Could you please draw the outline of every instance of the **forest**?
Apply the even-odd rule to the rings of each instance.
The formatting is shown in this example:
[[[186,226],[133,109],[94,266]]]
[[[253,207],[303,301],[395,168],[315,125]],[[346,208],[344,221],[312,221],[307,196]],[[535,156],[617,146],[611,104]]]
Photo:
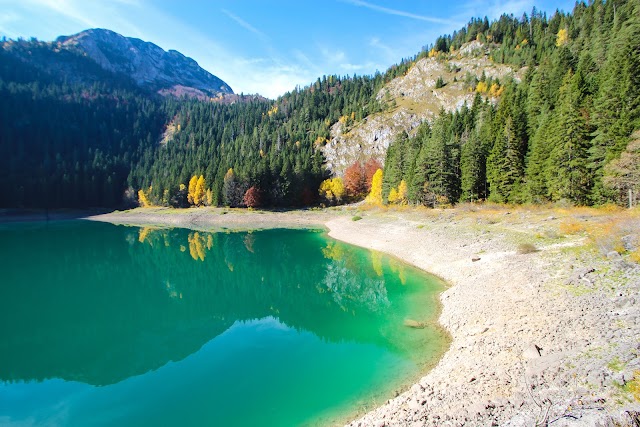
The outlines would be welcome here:
[[[343,177],[335,177],[326,169],[320,147],[329,140],[331,126],[338,121],[352,125],[374,113],[393,109],[393,103],[375,98],[385,83],[404,74],[419,60],[426,57],[449,58],[464,44],[476,40],[488,45],[493,61],[527,68],[523,81],[495,81],[484,76],[470,83],[476,94],[474,103],[455,112],[443,112],[431,123],[423,123],[415,133],[399,135],[389,148],[382,173],[379,203],[410,203],[445,207],[461,202],[488,200],[503,203],[565,202],[578,205],[624,204],[629,190],[640,192],[640,2],[636,0],[599,1],[577,3],[572,13],[555,12],[550,18],[535,10],[520,17],[504,15],[497,20],[473,19],[463,28],[424,47],[419,54],[373,76],[324,76],[306,87],[293,90],[274,101],[243,95],[234,103],[156,97],[114,77],[97,78],[92,83],[56,79],[13,57],[11,49],[22,49],[44,58],[51,53],[51,45],[33,40],[3,41],[0,61],[0,207],[126,207],[138,204],[183,207],[194,205],[231,206],[299,206],[357,200],[369,193],[377,164],[353,164]],[[77,69],[93,67],[85,58],[69,58]],[[501,88],[499,99],[486,94],[495,83]]]
[[[637,194],[640,187],[640,97],[640,2],[597,1],[588,5],[578,2],[572,14],[555,13],[551,19],[535,11],[519,19],[504,16],[489,25],[486,20],[472,20],[466,28],[450,37],[440,37],[429,53],[446,56],[471,40],[500,43],[492,54],[494,61],[528,67],[523,82],[504,82],[504,91],[497,104],[484,101],[479,95],[494,83],[483,77],[476,85],[477,95],[473,104],[454,113],[442,112],[432,124],[423,124],[414,136],[400,135],[388,150],[384,169],[383,197],[432,206],[483,200],[505,203],[538,203],[563,201],[577,205],[600,205],[608,202],[625,203],[629,189]],[[406,190],[399,192],[401,182]]]

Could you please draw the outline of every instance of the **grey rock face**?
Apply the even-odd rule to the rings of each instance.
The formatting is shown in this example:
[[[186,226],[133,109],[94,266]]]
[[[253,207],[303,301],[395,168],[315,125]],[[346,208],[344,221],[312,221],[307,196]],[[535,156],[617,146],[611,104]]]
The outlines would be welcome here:
[[[363,162],[373,156],[383,165],[387,149],[399,133],[407,132],[411,137],[423,121],[432,122],[439,114],[441,110],[456,111],[466,105],[471,106],[476,94],[467,87],[464,82],[468,75],[480,79],[482,75],[503,80],[510,78],[519,81],[524,72],[502,64],[497,64],[490,60],[485,46],[477,42],[472,42],[467,45],[456,55],[448,59],[424,58],[416,62],[405,75],[396,78],[384,86],[376,96],[379,101],[387,100],[395,102],[395,107],[383,112],[373,114],[348,129],[338,122],[331,129],[331,140],[321,149],[327,160],[326,166],[336,175],[342,176],[348,166],[357,161]],[[441,77],[446,83],[444,87],[436,89],[436,81]],[[498,100],[487,94],[483,94],[493,102]]]
[[[90,29],[74,35],[59,37],[56,42],[58,49],[71,51],[90,58],[105,70],[126,75],[132,79],[138,85],[165,94],[201,96],[216,96],[220,94],[233,94],[232,89],[223,81],[200,67],[197,62],[174,50],[165,51],[157,45],[134,38],[125,37],[112,31],[103,29]]]

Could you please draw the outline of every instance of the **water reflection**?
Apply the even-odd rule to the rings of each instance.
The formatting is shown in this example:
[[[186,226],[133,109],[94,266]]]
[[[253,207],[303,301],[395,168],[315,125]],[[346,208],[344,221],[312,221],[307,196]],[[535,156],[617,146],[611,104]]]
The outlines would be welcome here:
[[[389,331],[402,323],[411,307],[397,278],[404,275],[402,267],[386,260],[379,253],[353,250],[316,232],[278,230],[248,233],[210,233],[177,229],[118,227],[105,224],[67,223],[39,229],[3,229],[0,241],[0,256],[5,262],[4,282],[0,286],[0,380],[12,382],[59,378],[97,385],[109,385],[158,368],[170,361],[179,361],[193,353],[238,322],[272,318],[294,330],[307,331],[327,342],[367,343],[395,351],[406,350],[406,337]]]

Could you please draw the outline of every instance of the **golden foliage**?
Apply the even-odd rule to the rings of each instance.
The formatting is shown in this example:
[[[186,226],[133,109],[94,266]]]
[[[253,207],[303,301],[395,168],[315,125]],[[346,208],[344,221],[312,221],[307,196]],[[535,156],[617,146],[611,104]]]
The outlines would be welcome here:
[[[434,46],[428,53],[428,57],[430,58],[434,57],[438,55],[438,51],[437,51]]]
[[[204,204],[206,193],[205,187],[206,183],[203,175],[200,175],[196,182],[196,184],[193,196],[193,204],[196,206],[201,206]]]
[[[188,239],[189,245],[189,251],[192,258],[196,260],[204,261],[206,254],[205,248],[207,243],[204,237],[197,232],[189,233]]]
[[[479,81],[476,87],[476,92],[481,93],[487,93],[489,89],[487,83],[484,81]]]
[[[325,258],[337,261],[344,259],[345,255],[344,249],[343,245],[336,242],[329,242],[326,247],[321,250]]]
[[[640,370],[636,370],[633,375],[633,379],[626,384],[625,387],[628,392],[631,393],[632,397],[638,402],[640,402]]]
[[[140,243],[144,243],[147,239],[150,245],[152,245],[152,243],[150,239],[149,241],[148,239],[150,235],[155,229],[150,227],[143,227],[145,228],[140,228],[139,233],[138,240]]]
[[[378,277],[382,277],[383,273],[382,262],[382,255],[380,252],[376,251],[371,251],[371,255],[372,267],[374,271]]]
[[[560,224],[559,229],[562,234],[569,235],[577,234],[581,233],[585,231],[585,227],[581,224],[574,220],[569,220]]]
[[[150,186],[146,192],[142,189],[141,188],[138,192],[138,197],[139,205],[142,207],[149,207],[153,206],[152,202],[150,201],[149,196],[152,190],[152,186]]]
[[[563,28],[558,31],[556,38],[556,46],[559,47],[563,46],[567,44],[569,40],[568,33],[567,29]]]
[[[408,187],[405,180],[401,180],[398,187],[397,194],[397,198],[396,203],[403,205],[406,205],[408,202]]]
[[[338,177],[334,178],[331,178],[323,181],[319,188],[319,194],[330,202],[340,202],[345,194],[345,189],[342,178]]]
[[[278,110],[278,106],[276,105],[269,109],[267,113],[270,118],[273,115],[277,114]]]
[[[383,173],[382,169],[378,169],[373,176],[371,185],[371,189],[369,194],[365,200],[369,204],[379,206],[383,205],[382,191],[382,187]]]
[[[394,188],[392,188],[388,196],[388,202],[392,204],[394,204],[397,202],[398,198],[398,193],[396,189]]]
[[[194,196],[196,189],[198,178],[195,174],[189,181],[187,198],[188,202],[193,205],[194,204]]]
[[[501,86],[496,83],[493,83],[490,88],[489,91],[490,96],[495,97],[500,97],[504,91],[504,86],[501,87]]]
[[[317,146],[323,145],[328,141],[327,139],[321,136],[318,136],[314,142],[314,146],[319,147]]]

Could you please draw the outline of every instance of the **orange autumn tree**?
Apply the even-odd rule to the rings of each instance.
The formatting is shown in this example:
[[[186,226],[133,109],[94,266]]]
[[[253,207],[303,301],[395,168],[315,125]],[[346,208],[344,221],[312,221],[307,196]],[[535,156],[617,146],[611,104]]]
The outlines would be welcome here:
[[[360,162],[356,161],[346,169],[344,176],[344,185],[346,193],[349,197],[357,198],[365,194],[367,190],[366,187],[366,181],[364,165]]]

